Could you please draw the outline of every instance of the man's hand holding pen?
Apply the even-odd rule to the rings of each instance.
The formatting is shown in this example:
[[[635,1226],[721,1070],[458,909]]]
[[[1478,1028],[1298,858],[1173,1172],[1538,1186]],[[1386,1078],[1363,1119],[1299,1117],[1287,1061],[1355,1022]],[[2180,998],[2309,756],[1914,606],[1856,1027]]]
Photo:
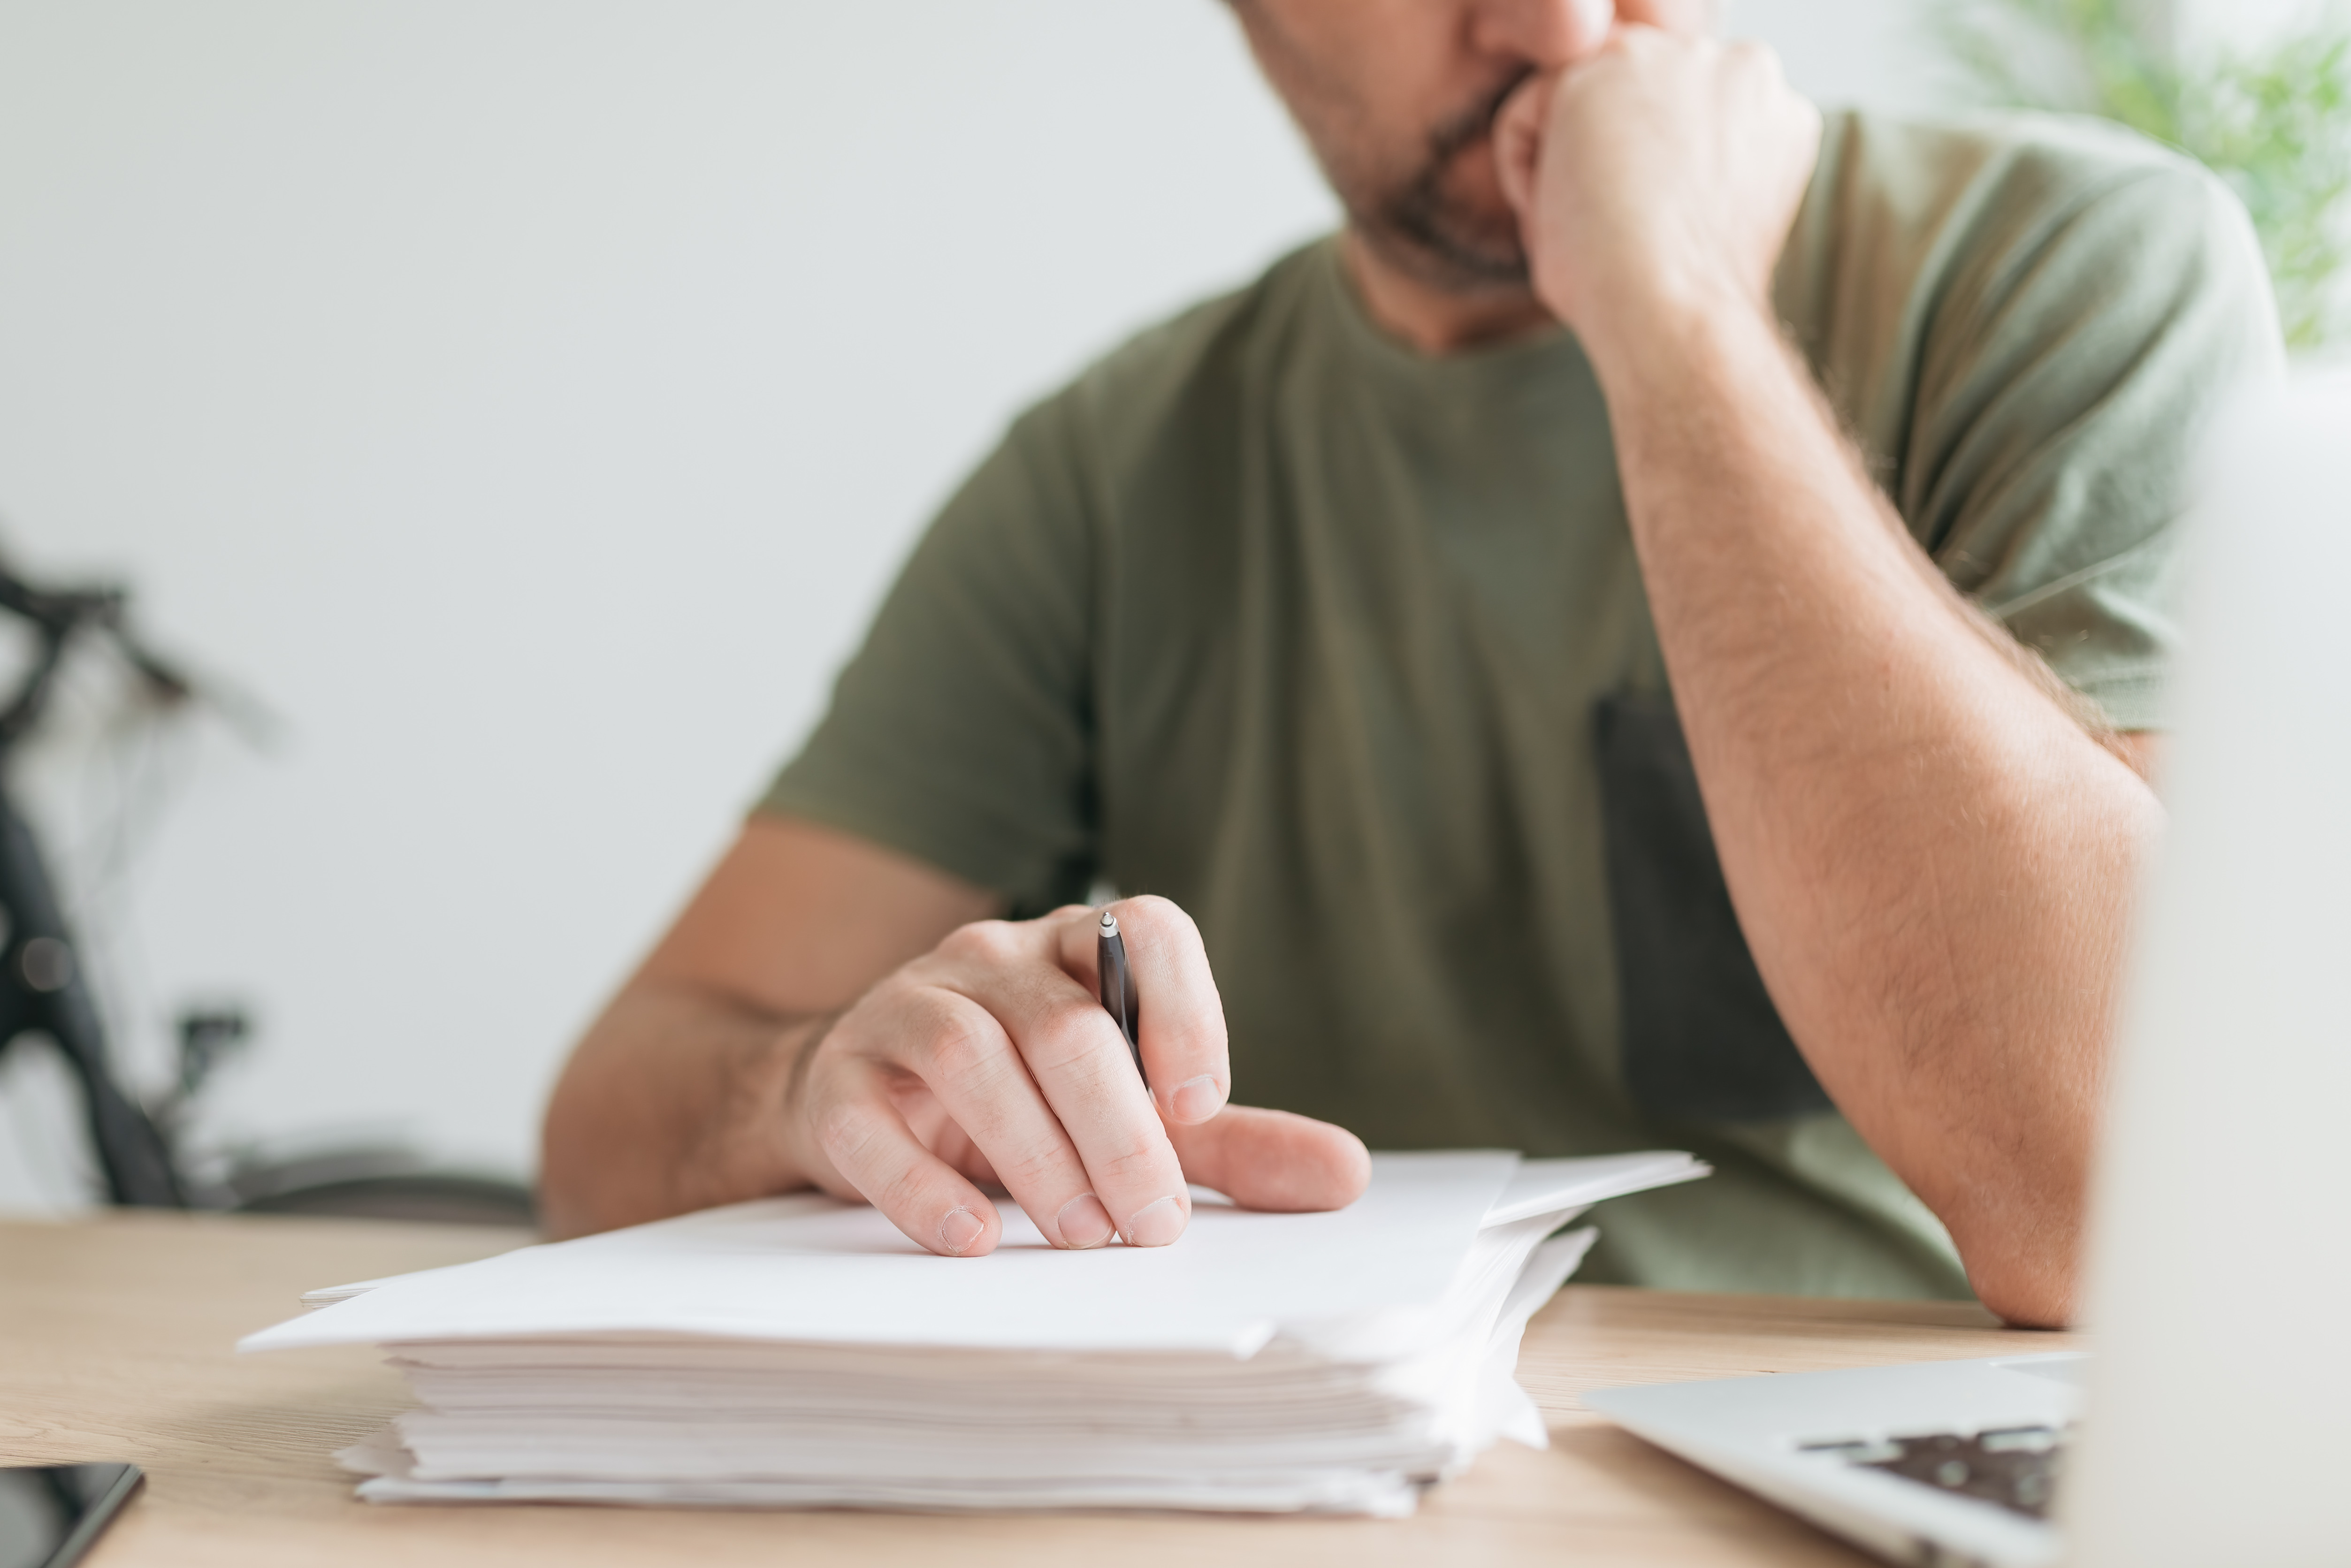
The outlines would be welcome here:
[[[998,1244],[1003,1222],[984,1187],[1008,1193],[1054,1247],[1163,1246],[1179,1239],[1190,1218],[1189,1182],[1211,1186],[1247,1207],[1293,1210],[1341,1207],[1361,1193],[1370,1170],[1362,1142],[1342,1129],[1294,1114],[1227,1104],[1232,1080],[1221,1004],[1196,926],[1174,903],[1149,896],[1119,901],[1105,911],[1073,905],[1030,922],[975,922],[884,978],[838,1016],[811,1025],[786,1088],[783,1131],[793,1166],[824,1191],[872,1202],[914,1240],[943,1255],[981,1256]],[[1100,998],[1105,925],[1118,937],[1128,968],[1123,995],[1143,999],[1134,1049]]]

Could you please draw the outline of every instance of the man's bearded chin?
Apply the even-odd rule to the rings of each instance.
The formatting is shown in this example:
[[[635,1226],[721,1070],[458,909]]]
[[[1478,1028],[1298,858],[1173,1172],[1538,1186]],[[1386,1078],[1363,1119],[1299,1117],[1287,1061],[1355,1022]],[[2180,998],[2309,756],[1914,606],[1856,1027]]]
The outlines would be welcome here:
[[[1517,217],[1503,199],[1491,171],[1493,120],[1518,82],[1516,78],[1472,108],[1431,130],[1425,141],[1426,158],[1409,178],[1347,203],[1356,225],[1383,257],[1427,285],[1450,292],[1480,293],[1527,287],[1530,272]]]

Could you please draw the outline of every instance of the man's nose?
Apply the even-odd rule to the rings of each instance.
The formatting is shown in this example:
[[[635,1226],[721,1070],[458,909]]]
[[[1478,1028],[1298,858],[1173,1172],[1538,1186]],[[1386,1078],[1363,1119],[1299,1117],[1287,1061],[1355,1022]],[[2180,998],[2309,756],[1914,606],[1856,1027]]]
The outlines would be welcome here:
[[[1472,0],[1471,39],[1479,51],[1521,60],[1540,72],[1564,68],[1595,51],[1606,38],[1616,15],[1614,0]]]

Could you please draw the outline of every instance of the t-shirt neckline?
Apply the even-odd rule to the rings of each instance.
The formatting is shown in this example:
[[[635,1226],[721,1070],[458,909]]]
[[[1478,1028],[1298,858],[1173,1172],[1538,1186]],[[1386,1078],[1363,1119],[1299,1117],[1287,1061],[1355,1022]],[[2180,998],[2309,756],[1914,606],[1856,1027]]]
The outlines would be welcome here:
[[[1344,263],[1341,235],[1333,232],[1314,247],[1317,283],[1350,349],[1380,373],[1413,387],[1461,382],[1549,367],[1558,356],[1582,361],[1580,342],[1567,327],[1556,323],[1525,336],[1440,354],[1426,353],[1392,336],[1374,319]]]

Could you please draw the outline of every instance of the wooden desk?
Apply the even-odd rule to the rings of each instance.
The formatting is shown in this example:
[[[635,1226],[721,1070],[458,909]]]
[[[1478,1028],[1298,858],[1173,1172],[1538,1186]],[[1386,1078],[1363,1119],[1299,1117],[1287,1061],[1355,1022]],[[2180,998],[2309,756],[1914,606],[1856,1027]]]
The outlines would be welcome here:
[[[369,1351],[323,1350],[236,1359],[234,1339],[293,1313],[302,1289],[480,1258],[527,1240],[519,1232],[361,1221],[122,1214],[67,1225],[0,1221],[0,1464],[128,1458],[148,1469],[149,1489],[88,1560],[92,1568],[371,1568],[378,1564],[811,1564],[1194,1565],[1209,1561],[1308,1564],[1561,1563],[1583,1565],[1858,1564],[1867,1561],[1796,1521],[1641,1443],[1579,1408],[1578,1391],[1595,1385],[2064,1349],[2067,1336],[2008,1333],[1971,1306],[1682,1295],[1572,1285],[1533,1322],[1520,1369],[1552,1427],[1548,1453],[1499,1445],[1462,1479],[1431,1492],[1412,1521],[1175,1516],[927,1516],[507,1507],[379,1507],[360,1503],[329,1456],[409,1403],[402,1383]]]

